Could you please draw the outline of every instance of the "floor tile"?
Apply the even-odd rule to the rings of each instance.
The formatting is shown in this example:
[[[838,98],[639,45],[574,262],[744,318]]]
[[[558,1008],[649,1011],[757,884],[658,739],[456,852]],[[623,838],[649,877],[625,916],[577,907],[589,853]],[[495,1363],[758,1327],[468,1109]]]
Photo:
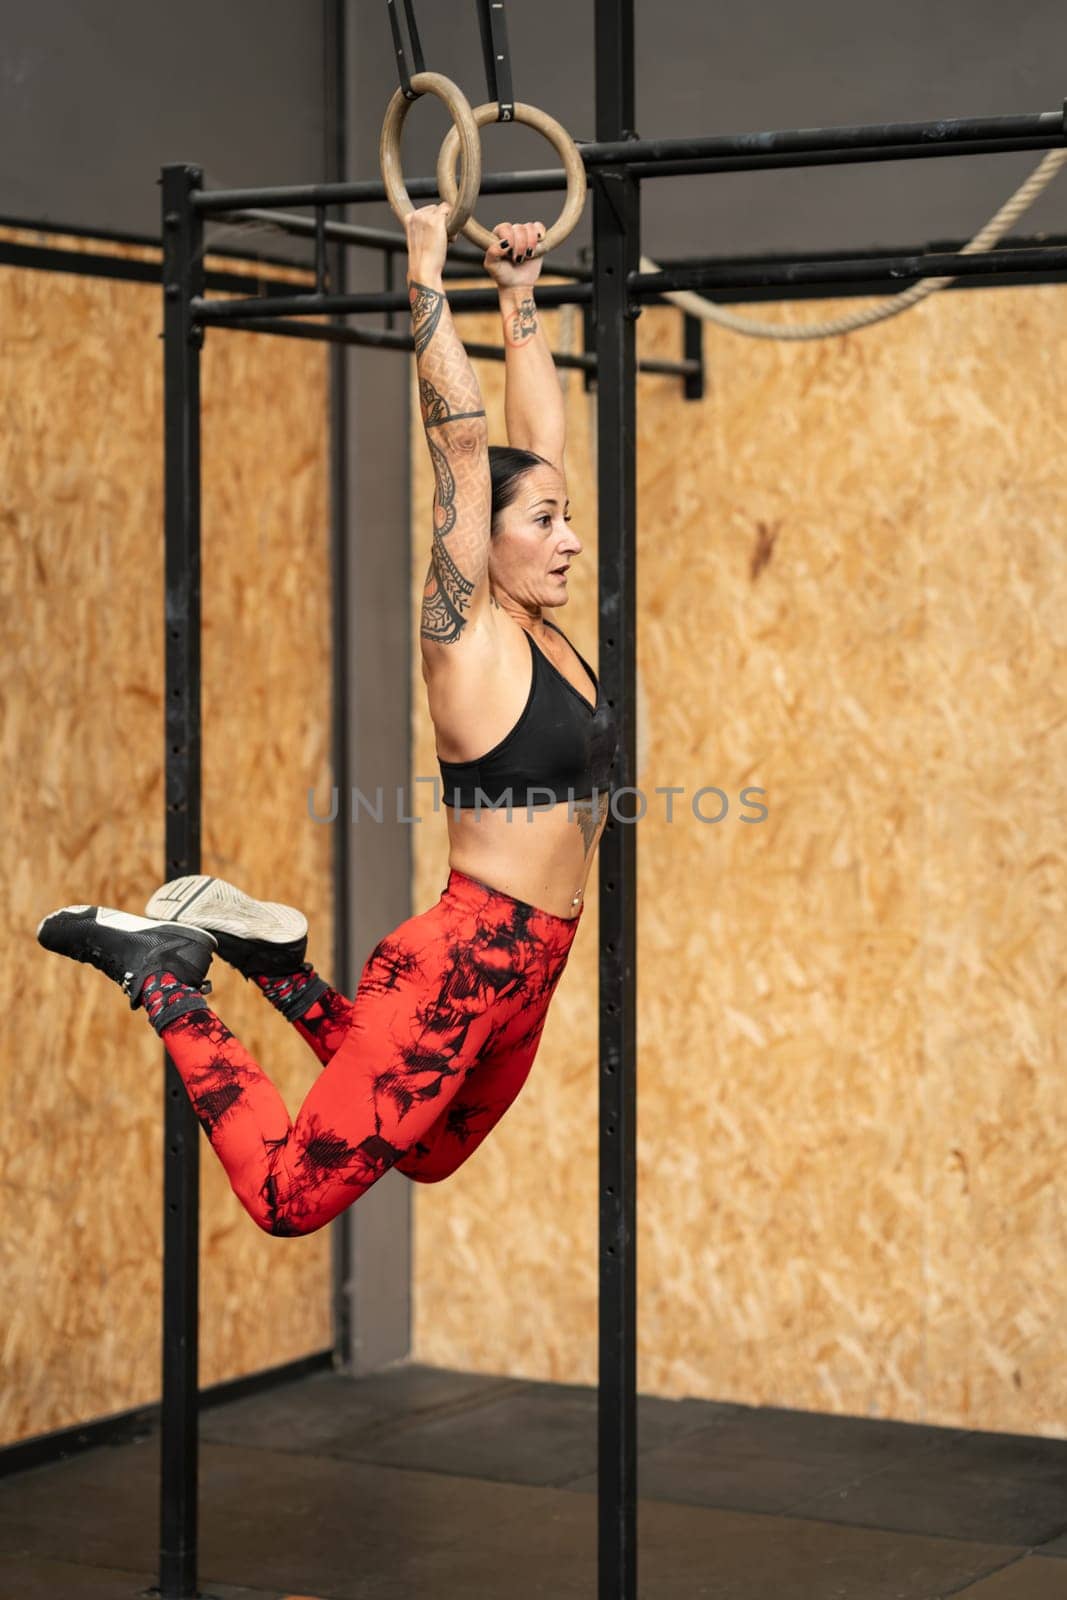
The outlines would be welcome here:
[[[506,1377],[461,1373],[415,1365],[390,1369],[354,1380],[336,1373],[316,1373],[291,1384],[203,1410],[199,1420],[201,1440],[269,1447],[318,1450],[362,1432],[393,1432],[525,1387],[525,1381]]]
[[[723,1415],[711,1428],[690,1431],[661,1447],[654,1447],[640,1453],[637,1490],[641,1497],[726,1508],[789,1513],[819,1494],[832,1494],[900,1464],[907,1465],[945,1448],[955,1436],[955,1430],[850,1417],[827,1417],[768,1408],[735,1408],[732,1415]],[[567,1484],[573,1490],[595,1494],[597,1486],[595,1472]]]
[[[959,1600],[1064,1600],[1067,1595],[1067,1572],[1063,1571],[1062,1563],[1035,1554],[1024,1556],[995,1573],[980,1579],[957,1593]]]
[[[1009,1562],[1018,1552],[991,1544],[965,1543],[789,1519],[645,1501],[639,1511],[639,1590],[643,1600],[941,1600],[980,1576]]]
[[[597,1471],[597,1404],[595,1390],[531,1384],[518,1389],[478,1398],[469,1403],[409,1417],[398,1427],[389,1417],[347,1423],[340,1408],[330,1428],[316,1429],[317,1447],[341,1458],[505,1482],[558,1486],[577,1476]],[[638,1403],[639,1448],[653,1448],[683,1437],[707,1420],[707,1411],[691,1404],[648,1397]],[[276,1448],[288,1448],[289,1435],[278,1429],[271,1439]],[[228,1436],[236,1442],[251,1442],[235,1427]],[[298,1435],[307,1448],[309,1430],[301,1425]]]
[[[937,1451],[906,1464],[890,1467],[877,1475],[801,1501],[792,1508],[793,1514],[824,1520],[939,1535],[951,1539],[984,1539],[1021,1546],[1038,1546],[1060,1534],[1067,1516],[1067,1499],[1063,1483],[1052,1473],[1048,1480],[954,1467]]]

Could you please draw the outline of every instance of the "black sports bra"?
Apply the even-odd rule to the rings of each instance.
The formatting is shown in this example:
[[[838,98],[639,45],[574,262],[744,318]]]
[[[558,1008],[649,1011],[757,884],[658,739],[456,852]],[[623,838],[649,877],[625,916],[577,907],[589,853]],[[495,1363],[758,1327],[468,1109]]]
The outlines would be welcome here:
[[[555,801],[589,798],[595,789],[601,796],[608,793],[617,750],[617,732],[613,712],[603,699],[598,678],[578,652],[574,651],[597,687],[595,707],[572,685],[536,643],[527,629],[532,657],[531,687],[523,710],[509,734],[481,757],[468,763],[439,760],[445,804],[454,807],[528,805],[535,807]],[[546,620],[545,624],[565,638],[562,631]]]

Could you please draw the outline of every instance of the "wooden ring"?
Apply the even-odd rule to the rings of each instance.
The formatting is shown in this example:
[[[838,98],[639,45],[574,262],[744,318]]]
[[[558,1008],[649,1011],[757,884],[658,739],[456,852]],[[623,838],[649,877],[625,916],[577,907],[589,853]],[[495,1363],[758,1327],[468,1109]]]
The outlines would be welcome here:
[[[531,126],[552,144],[560,157],[567,176],[567,195],[561,214],[532,252],[535,258],[543,255],[567,238],[582,217],[587,191],[587,179],[584,164],[577,146],[565,128],[547,113],[531,105],[515,103],[513,120]],[[438,188],[443,201],[452,204],[457,194],[455,172],[458,144],[457,130],[455,126],[445,138],[440,150],[436,169]],[[467,238],[485,250],[499,242],[499,237],[485,229],[472,215],[461,230]],[[499,107],[496,102],[487,102],[473,109],[473,117],[478,129],[498,119]]]
[[[451,169],[453,180],[450,193],[440,198],[452,208],[446,231],[451,240],[465,228],[477,201],[481,180],[481,146],[479,132],[469,102],[455,83],[439,73],[423,72],[410,77],[411,88],[419,95],[430,93],[443,101],[453,121],[449,136],[460,149],[462,162],[462,181],[458,192],[454,177],[455,157]],[[398,219],[403,222],[415,209],[404,184],[401,156],[401,139],[404,122],[413,102],[398,88],[388,105],[380,134],[379,161],[387,198]]]

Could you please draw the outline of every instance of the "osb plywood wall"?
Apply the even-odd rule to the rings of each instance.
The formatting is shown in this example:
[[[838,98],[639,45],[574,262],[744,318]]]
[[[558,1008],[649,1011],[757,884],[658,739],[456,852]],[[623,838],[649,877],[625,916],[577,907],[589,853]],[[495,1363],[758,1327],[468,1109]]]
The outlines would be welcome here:
[[[0,1444],[154,1400],[160,1391],[163,1067],[161,1047],[147,1022],[102,975],[42,951],[33,935],[40,916],[66,903],[98,901],[139,912],[163,873],[163,585],[160,288],[7,268],[0,271],[3,671],[0,696],[6,810],[1,942],[9,1002],[0,1010],[3,1104],[0,1119],[0,1268],[3,1284]],[[312,958],[330,968],[330,837],[305,814],[307,787],[329,782],[329,635],[326,366],[322,349],[261,336],[210,334],[204,357],[204,869],[307,909],[313,927]],[[201,1382],[206,1385],[329,1346],[329,1244],[325,1233],[282,1242],[266,1237],[241,1208],[203,1137]],[[319,1068],[306,1047],[233,970],[215,963],[213,1005],[270,1071],[294,1112]]]
[[[758,343],[706,328],[707,397],[687,405],[670,378],[639,379],[639,781],[651,804],[639,831],[639,1383],[642,1390],[1067,1437],[1067,1101],[1063,1095],[1065,706],[1067,459],[1061,385],[1067,354],[1067,289],[1048,287],[947,294],[881,328],[813,345]],[[596,1381],[596,899],[591,900],[529,1084],[499,1129],[449,1183],[417,1193],[416,1356],[426,1361],[562,1381]],[[595,403],[568,376],[569,489],[586,552],[560,620],[584,654],[595,653]],[[417,831],[417,904],[439,893],[447,861],[444,817]],[[416,597],[424,574],[432,487],[424,441],[413,439]],[[681,320],[666,309],[646,312],[637,326],[641,354],[678,355]],[[505,441],[502,366],[478,364],[495,441]],[[433,771],[432,737],[420,692],[413,709],[417,771]],[[696,820],[692,797],[708,784],[723,790],[730,808],[719,823]],[[827,304],[775,307],[788,323],[826,316]],[[553,347],[574,334],[558,314],[545,317]],[[498,335],[489,317],[462,324],[470,340]],[[656,786],[681,786],[671,824]],[[758,786],[766,818],[740,796]],[[713,819],[723,802],[708,794],[700,806]]]

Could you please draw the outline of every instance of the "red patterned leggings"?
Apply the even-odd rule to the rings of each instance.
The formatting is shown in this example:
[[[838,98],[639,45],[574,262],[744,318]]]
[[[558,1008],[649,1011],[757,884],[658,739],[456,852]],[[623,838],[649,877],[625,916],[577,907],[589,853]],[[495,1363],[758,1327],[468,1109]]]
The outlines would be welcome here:
[[[211,1010],[194,1011],[164,1028],[162,1036],[204,1130],[242,1204],[265,1233],[301,1236],[323,1227],[393,1166],[415,1181],[436,1182],[449,1176],[470,1156],[516,1098],[530,1072],[553,992],[565,966],[580,918],[564,920],[493,889],[453,869],[437,905],[401,924],[370,953],[352,1001],[330,989],[294,1024],[325,1066],[292,1122],[274,1084]]]

